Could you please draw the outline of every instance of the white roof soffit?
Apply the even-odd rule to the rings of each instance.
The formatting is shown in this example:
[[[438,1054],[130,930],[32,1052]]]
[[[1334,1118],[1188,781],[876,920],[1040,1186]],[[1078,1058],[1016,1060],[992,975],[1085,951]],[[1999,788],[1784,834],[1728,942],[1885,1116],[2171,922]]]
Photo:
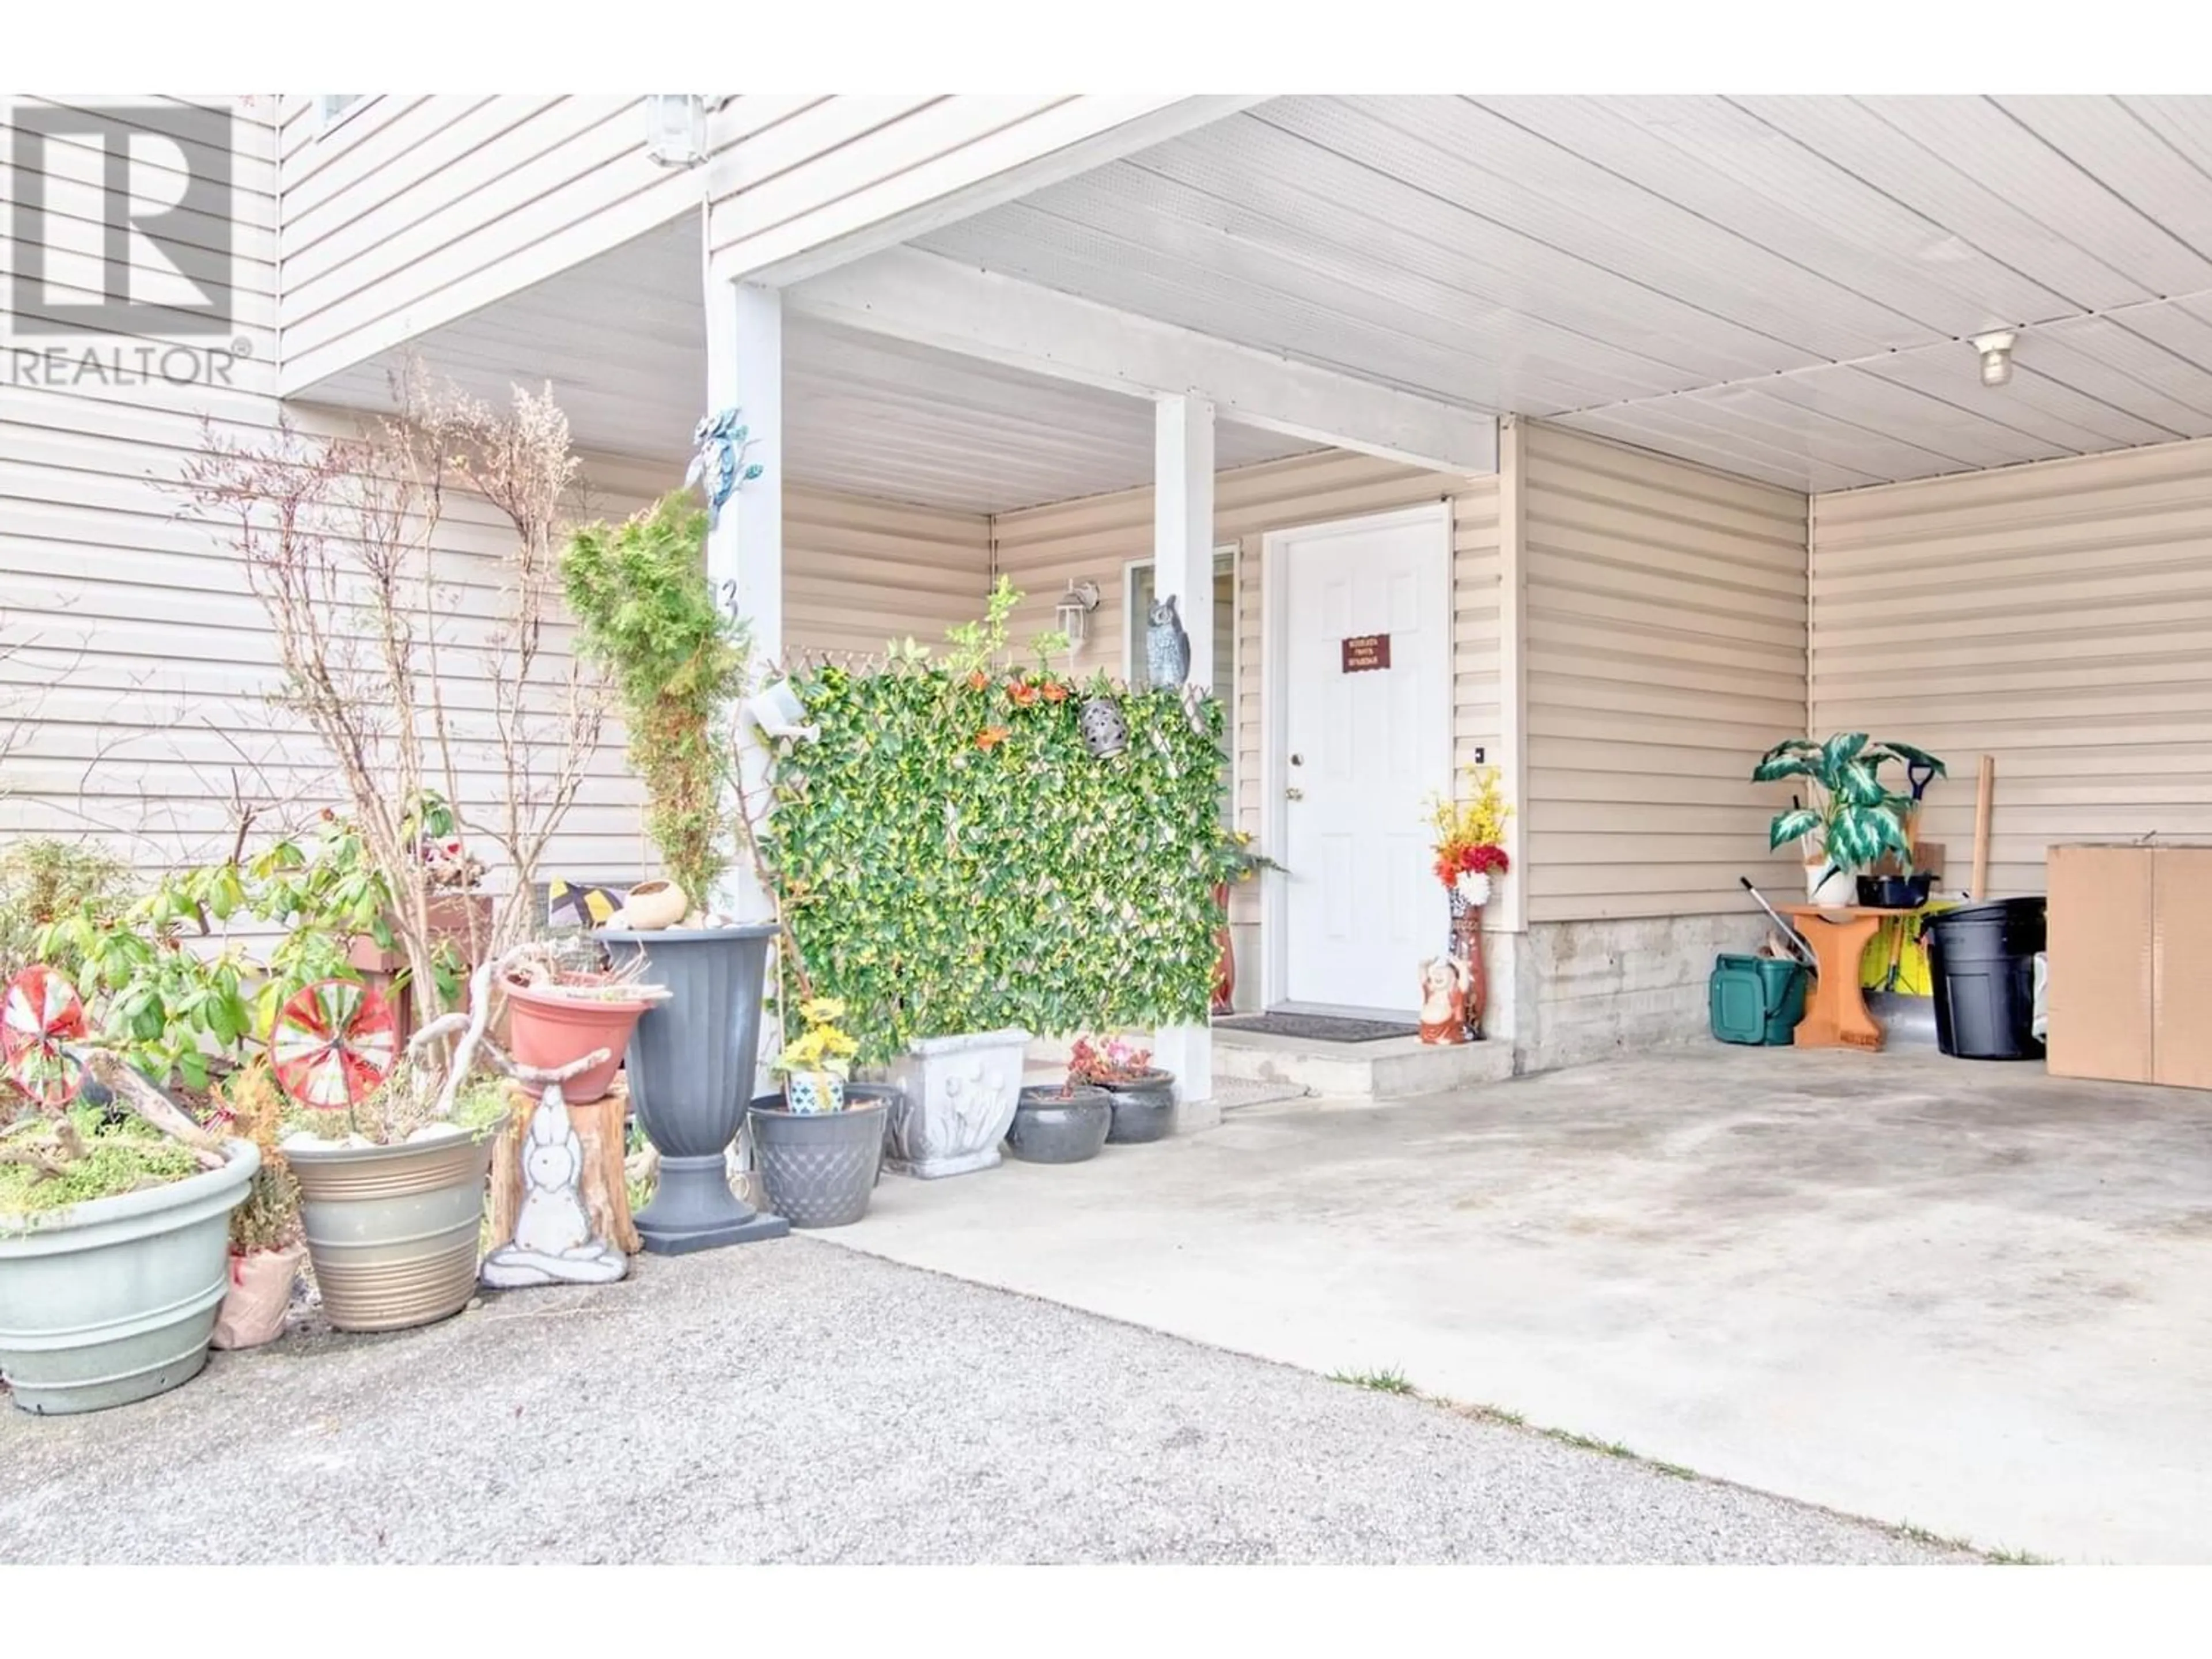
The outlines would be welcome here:
[[[2212,97],[1289,96],[1269,101],[928,234],[919,246],[967,265],[1451,404],[1533,416],[1793,489],[1820,491],[2212,435]],[[1974,337],[2016,330],[2015,372],[2004,386],[1981,385]]]
[[[1497,426],[1491,414],[1160,321],[932,253],[899,247],[818,276],[784,290],[787,310],[861,331],[888,336],[1050,377],[1148,398],[1196,392],[1212,398],[1221,416],[1292,437],[1450,472],[1486,475],[1497,470]]]

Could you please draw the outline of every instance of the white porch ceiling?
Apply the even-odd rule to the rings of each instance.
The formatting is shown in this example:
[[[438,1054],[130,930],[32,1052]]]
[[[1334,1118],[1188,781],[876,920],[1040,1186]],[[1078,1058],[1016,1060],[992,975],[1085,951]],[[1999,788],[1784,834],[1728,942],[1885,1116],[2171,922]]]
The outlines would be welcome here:
[[[1820,490],[2212,434],[2212,98],[1300,97],[1277,100],[923,238],[928,250],[1124,310],[1489,412],[1528,414],[1799,489]],[[1996,327],[2021,330],[2011,385],[1984,389],[1966,337]]]
[[[957,511],[992,513],[1148,484],[1153,475],[1153,416],[1150,403],[799,317],[787,319],[785,404],[789,480],[833,490]],[[422,337],[415,346],[425,363],[484,399],[504,403],[512,386],[552,382],[582,449],[666,462],[672,487],[680,477],[705,395],[705,334],[697,223],[690,220],[651,234]],[[352,408],[384,410],[400,354],[391,352],[324,381],[307,394],[313,400]],[[1310,450],[1313,444],[1224,421],[1217,429],[1220,465],[1237,466]]]

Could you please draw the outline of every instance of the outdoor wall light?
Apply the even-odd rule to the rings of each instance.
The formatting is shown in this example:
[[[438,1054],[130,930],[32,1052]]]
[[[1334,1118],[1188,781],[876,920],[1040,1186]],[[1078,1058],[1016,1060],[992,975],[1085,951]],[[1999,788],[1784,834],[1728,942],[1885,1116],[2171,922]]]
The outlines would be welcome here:
[[[1100,592],[1096,584],[1087,580],[1070,580],[1066,592],[1056,602],[1055,617],[1057,628],[1069,641],[1071,654],[1081,649],[1088,636],[1090,615],[1100,604]]]
[[[717,106],[721,100],[697,94],[656,94],[645,97],[647,127],[647,149],[648,158],[658,165],[672,167],[688,167],[702,164],[707,158],[707,117],[711,107]]]
[[[1975,337],[1971,343],[1980,356],[1980,380],[1984,386],[1996,387],[2008,384],[2012,376],[2012,354],[2017,336],[2012,331],[1998,331]]]

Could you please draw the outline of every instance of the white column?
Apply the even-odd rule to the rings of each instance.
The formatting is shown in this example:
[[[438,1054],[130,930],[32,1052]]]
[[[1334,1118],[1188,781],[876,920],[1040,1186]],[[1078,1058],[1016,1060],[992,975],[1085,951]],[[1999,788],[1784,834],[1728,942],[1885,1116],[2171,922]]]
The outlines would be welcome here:
[[[1156,407],[1154,588],[1159,598],[1174,595],[1190,642],[1189,683],[1210,691],[1213,684],[1214,408],[1210,399],[1188,393],[1161,398]],[[1212,1106],[1211,1025],[1203,1022],[1161,1030],[1155,1036],[1155,1060],[1177,1076],[1178,1131],[1210,1127],[1219,1122],[1219,1109]],[[1132,616],[1127,625],[1142,630],[1147,619]]]
[[[1159,597],[1176,596],[1191,646],[1190,683],[1210,690],[1213,682],[1213,540],[1215,445],[1213,404],[1200,395],[1188,394],[1160,399],[1156,406],[1155,592]],[[1141,629],[1146,619],[1132,617],[1129,625]]]
[[[738,485],[708,535],[706,567],[719,603],[744,622],[757,673],[783,654],[783,527],[782,313],[780,291],[717,280],[707,277],[708,361],[707,411],[739,408],[750,437],[739,469],[757,464],[761,476]],[[766,920],[773,909],[741,852],[714,898],[715,907],[744,920]],[[739,748],[740,777],[757,812],[763,799],[766,754],[752,739],[749,723]]]

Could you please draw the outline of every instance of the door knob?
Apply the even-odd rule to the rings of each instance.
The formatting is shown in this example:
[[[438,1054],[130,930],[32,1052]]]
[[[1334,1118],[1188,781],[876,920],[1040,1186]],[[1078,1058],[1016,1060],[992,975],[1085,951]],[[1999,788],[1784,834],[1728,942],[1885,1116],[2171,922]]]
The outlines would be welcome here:
[[[1302,789],[1294,787],[1285,788],[1285,794],[1286,799],[1293,801],[1302,800],[1304,797]]]

